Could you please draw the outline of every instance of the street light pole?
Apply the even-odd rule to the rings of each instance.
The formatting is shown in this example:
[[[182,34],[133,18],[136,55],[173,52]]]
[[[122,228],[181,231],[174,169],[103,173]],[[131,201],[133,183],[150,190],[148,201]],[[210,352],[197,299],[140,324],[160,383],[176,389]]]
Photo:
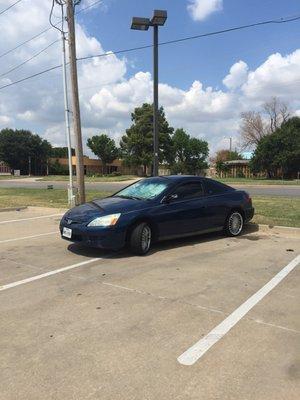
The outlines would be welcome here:
[[[158,113],[158,25],[154,25],[153,30],[153,137],[154,152],[153,165],[153,176],[158,176],[159,164],[159,159],[158,155],[159,149],[159,127],[158,120],[159,116]]]
[[[153,28],[153,173],[152,171],[153,176],[158,176],[159,168],[159,115],[158,92],[158,30],[159,26],[163,26],[167,19],[167,11],[163,10],[154,10],[152,19],[141,17],[133,17],[132,20],[131,29],[136,30],[147,31],[151,25]]]

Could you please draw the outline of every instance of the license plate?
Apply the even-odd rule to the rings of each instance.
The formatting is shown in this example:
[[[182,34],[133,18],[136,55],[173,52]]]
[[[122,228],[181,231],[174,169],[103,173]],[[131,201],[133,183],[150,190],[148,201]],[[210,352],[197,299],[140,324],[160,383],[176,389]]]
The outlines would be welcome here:
[[[63,236],[67,238],[71,239],[72,235],[72,229],[71,229],[64,227],[63,230],[62,236]]]

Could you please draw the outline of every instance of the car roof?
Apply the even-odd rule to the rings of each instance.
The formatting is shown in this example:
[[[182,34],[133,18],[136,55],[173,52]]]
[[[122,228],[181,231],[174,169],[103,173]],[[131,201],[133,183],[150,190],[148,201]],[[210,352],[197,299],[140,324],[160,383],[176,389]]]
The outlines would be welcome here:
[[[203,177],[192,175],[165,175],[167,176],[162,176],[160,177],[165,178],[174,181],[180,181],[192,179],[203,179]]]

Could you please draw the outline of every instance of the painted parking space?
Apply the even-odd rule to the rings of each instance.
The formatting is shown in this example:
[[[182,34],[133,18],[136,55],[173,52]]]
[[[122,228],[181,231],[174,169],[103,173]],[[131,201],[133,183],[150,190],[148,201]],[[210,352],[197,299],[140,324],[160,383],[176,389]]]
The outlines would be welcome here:
[[[125,250],[117,253],[82,248],[60,239],[59,234],[1,244],[0,269],[0,285],[5,288],[0,293],[0,321],[2,333],[0,339],[0,362],[7,367],[1,371],[2,379],[1,396],[6,399],[86,399],[208,399],[279,399],[283,398],[294,399],[299,389],[299,354],[297,345],[300,335],[297,307],[299,303],[299,266],[295,268],[245,315],[229,332],[192,365],[181,365],[177,358],[226,319],[229,315],[273,278],[300,253],[299,238],[263,234],[251,230],[240,237],[231,239],[217,234],[157,244],[147,257],[135,257]],[[34,235],[39,232],[36,226],[25,227],[31,220],[15,223],[17,237],[23,228]],[[46,222],[55,224],[54,217]]]

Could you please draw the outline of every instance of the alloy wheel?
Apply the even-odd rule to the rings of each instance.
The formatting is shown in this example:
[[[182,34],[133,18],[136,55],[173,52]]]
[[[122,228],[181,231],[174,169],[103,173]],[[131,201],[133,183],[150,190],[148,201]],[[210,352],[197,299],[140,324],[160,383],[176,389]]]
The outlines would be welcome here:
[[[243,219],[242,215],[238,212],[233,212],[230,216],[228,222],[228,228],[231,235],[236,236],[240,233],[243,227]]]

